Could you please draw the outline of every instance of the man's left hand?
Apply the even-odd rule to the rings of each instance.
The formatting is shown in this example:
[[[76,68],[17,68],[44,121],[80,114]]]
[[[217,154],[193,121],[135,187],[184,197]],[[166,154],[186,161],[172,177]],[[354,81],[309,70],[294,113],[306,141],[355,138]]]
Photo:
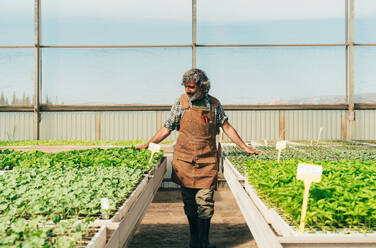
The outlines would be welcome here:
[[[248,147],[247,146],[244,150],[247,154],[252,154],[257,155],[260,153]]]

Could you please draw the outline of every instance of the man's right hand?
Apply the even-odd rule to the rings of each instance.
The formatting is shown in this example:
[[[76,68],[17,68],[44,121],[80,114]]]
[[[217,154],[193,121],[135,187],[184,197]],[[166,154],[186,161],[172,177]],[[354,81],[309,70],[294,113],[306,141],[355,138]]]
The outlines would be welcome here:
[[[135,146],[136,149],[147,149],[149,145],[148,143],[144,144]]]

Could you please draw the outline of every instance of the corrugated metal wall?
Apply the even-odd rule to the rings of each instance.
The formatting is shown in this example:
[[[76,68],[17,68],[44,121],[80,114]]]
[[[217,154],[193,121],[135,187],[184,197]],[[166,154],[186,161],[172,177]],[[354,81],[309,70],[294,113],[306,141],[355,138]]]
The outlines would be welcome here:
[[[360,111],[355,111],[355,116],[354,135],[354,139],[361,140],[376,140],[376,110],[364,110]]]
[[[341,139],[341,124],[342,118],[345,114],[345,111],[329,110],[298,110],[294,111],[285,111],[286,140],[310,140],[318,138],[319,130],[322,126],[323,130],[321,134],[320,139],[331,140],[336,140]]]
[[[119,111],[97,112],[41,112],[41,139],[60,139],[67,140],[71,139],[90,140],[114,140],[149,139],[161,126],[170,111]],[[286,110],[266,110],[238,111],[225,111],[229,117],[229,121],[236,129],[242,138],[246,141],[257,139],[277,140],[280,136],[280,122],[284,123],[286,139],[290,140],[301,139],[317,139],[319,128],[324,127],[321,139],[341,139],[342,126],[346,115],[346,111],[338,110],[296,110],[292,111]],[[10,139],[15,140],[33,139],[33,113],[25,112],[0,112],[0,140],[6,140]],[[376,140],[376,110],[358,110],[355,114],[354,139],[371,140]],[[166,140],[176,140],[178,132],[173,132]]]
[[[0,112],[0,140],[28,140],[33,139],[33,113],[25,112]]]
[[[162,127],[164,120],[166,120],[168,116],[169,111],[126,111],[128,112],[120,111],[115,111],[113,112],[103,112],[101,116],[101,140],[130,140],[141,139],[146,140],[151,138],[160,127]],[[166,140],[175,140],[177,136],[177,132],[173,132]]]
[[[229,118],[229,123],[236,129],[243,140],[248,141],[252,140],[261,139],[275,140],[279,138],[279,111],[225,111]]]
[[[41,112],[40,135],[41,139],[60,140],[96,140],[95,125],[95,112]]]
[[[156,111],[141,112],[137,111],[132,111],[124,112],[118,111],[116,112],[103,112],[101,121],[102,125],[101,128],[102,132],[101,139],[104,140],[123,140],[144,139],[147,137],[151,137],[156,131]]]

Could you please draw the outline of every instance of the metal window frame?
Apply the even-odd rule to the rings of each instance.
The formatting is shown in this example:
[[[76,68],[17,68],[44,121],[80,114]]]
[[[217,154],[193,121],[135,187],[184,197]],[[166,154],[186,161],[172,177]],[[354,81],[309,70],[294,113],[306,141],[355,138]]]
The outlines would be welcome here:
[[[34,45],[1,45],[0,48],[34,48],[35,52],[35,82],[33,106],[18,105],[0,106],[0,112],[34,112],[34,139],[40,139],[40,112],[57,111],[168,111],[172,105],[134,105],[130,104],[116,105],[97,105],[93,106],[83,105],[63,105],[41,104],[40,99],[41,84],[42,80],[41,75],[41,49],[46,48],[151,48],[186,47],[192,47],[192,68],[196,68],[197,52],[197,47],[297,47],[316,47],[339,46],[344,47],[346,51],[346,55],[345,59],[346,63],[346,102],[343,104],[301,104],[279,105],[224,105],[225,110],[348,110],[348,130],[347,137],[351,137],[351,127],[354,122],[354,110],[376,109],[376,104],[354,103],[354,47],[359,46],[376,46],[376,43],[360,43],[358,44],[354,42],[354,0],[345,0],[345,43],[328,44],[324,43],[318,44],[314,43],[310,44],[214,44],[197,44],[197,0],[192,0],[192,44],[186,44],[148,45],[41,45],[41,0],[34,0]]]

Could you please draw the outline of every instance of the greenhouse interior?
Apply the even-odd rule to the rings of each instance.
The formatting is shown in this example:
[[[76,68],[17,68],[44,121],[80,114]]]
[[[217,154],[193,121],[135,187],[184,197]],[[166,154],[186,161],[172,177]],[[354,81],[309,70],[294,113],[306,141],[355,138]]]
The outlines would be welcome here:
[[[184,1],[164,0],[150,1],[90,0],[19,0],[0,3],[0,247],[171,247],[205,248],[210,247],[258,248],[291,247],[376,247],[376,0],[264,0],[188,0]]]

